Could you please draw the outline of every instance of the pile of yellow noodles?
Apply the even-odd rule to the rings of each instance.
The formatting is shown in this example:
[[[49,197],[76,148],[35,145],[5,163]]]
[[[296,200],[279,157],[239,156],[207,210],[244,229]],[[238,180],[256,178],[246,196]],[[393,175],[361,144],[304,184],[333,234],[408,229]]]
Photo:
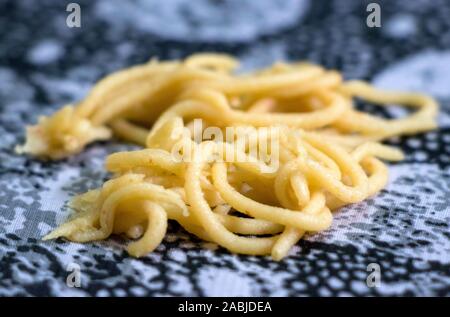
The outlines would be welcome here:
[[[272,67],[248,74],[234,75],[238,62],[229,56],[217,54],[196,54],[182,61],[166,62],[151,61],[113,74],[100,81],[92,90],[86,99],[75,106],[67,106],[50,117],[42,117],[37,126],[27,127],[27,143],[17,150],[37,156],[57,159],[77,153],[89,142],[110,138],[112,134],[144,146],[143,150],[115,153],[106,158],[106,168],[115,175],[100,188],[75,197],[71,204],[76,213],[75,217],[45,237],[51,239],[63,236],[73,241],[81,242],[104,239],[113,234],[124,234],[135,240],[126,248],[131,255],[139,257],[155,249],[161,242],[166,232],[168,219],[174,219],[189,232],[204,240],[216,243],[233,252],[256,255],[271,254],[275,260],[282,259],[306,232],[317,232],[328,228],[332,220],[331,210],[352,203],[359,202],[378,192],[387,183],[387,168],[379,159],[402,160],[402,152],[377,143],[389,137],[426,131],[436,127],[437,104],[431,97],[417,94],[380,91],[361,81],[344,81],[338,72],[303,63],[276,63]],[[191,129],[195,118],[202,119],[206,126],[227,127],[279,127],[279,169],[263,172],[268,162],[251,156],[249,152],[241,153],[249,159],[245,162],[228,162],[217,156],[220,148],[231,149],[230,143],[215,141],[194,142],[191,138],[174,132],[181,128]],[[380,105],[394,104],[417,108],[416,112],[404,118],[387,120],[356,110],[353,106],[355,96]],[[172,149],[174,145],[181,142],[194,148],[197,159],[185,161],[175,160]],[[258,134],[257,138],[271,137]]]

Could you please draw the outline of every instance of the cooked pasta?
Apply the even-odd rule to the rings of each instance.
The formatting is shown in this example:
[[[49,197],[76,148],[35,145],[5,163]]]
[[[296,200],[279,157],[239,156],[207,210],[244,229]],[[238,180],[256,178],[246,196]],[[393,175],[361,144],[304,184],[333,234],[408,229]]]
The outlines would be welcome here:
[[[45,158],[58,159],[78,153],[89,143],[114,136],[143,146],[141,150],[113,153],[106,160],[106,168],[114,176],[101,187],[75,197],[70,204],[76,212],[73,218],[49,234],[44,239],[63,237],[73,241],[82,242],[105,239],[112,234],[122,234],[134,240],[126,249],[130,255],[140,257],[154,250],[162,241],[166,233],[168,220],[175,220],[187,231],[203,240],[215,243],[235,253],[254,255],[271,255],[274,260],[281,260],[304,235],[326,230],[332,224],[332,211],[349,204],[360,202],[380,191],[387,183],[387,167],[380,159],[394,161],[403,160],[402,151],[379,143],[390,137],[426,131],[436,128],[437,103],[430,97],[414,93],[392,92],[377,89],[362,81],[344,81],[339,72],[306,63],[277,63],[266,69],[246,74],[235,74],[239,62],[226,54],[196,54],[182,61],[160,62],[156,60],[115,73],[98,82],[84,101],[66,106],[52,116],[40,118],[38,124],[27,128],[26,145],[16,148],[19,152]],[[354,104],[355,97],[383,106],[393,104],[416,108],[416,112],[404,118],[386,119],[356,110]]]

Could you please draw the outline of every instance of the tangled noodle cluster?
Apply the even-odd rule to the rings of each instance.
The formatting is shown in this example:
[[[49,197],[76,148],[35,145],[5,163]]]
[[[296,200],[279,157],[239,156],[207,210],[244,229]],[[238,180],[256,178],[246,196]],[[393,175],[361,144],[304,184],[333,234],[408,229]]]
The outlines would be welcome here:
[[[168,219],[174,219],[189,232],[204,240],[214,242],[235,253],[258,255],[271,254],[275,260],[281,260],[306,232],[312,233],[327,229],[332,221],[331,211],[348,204],[359,202],[381,190],[387,182],[387,167],[379,159],[402,160],[401,151],[378,143],[389,137],[426,131],[436,127],[437,104],[431,97],[412,93],[397,93],[378,90],[361,81],[344,81],[338,72],[305,63],[276,63],[272,67],[248,74],[236,75],[237,61],[229,56],[217,54],[197,54],[183,61],[167,62],[152,61],[108,76],[97,84],[86,99],[76,106],[67,106],[49,118],[41,118],[39,124],[27,129],[27,143],[18,150],[38,156],[58,159],[81,151],[86,144],[96,140],[109,138],[112,134],[145,147],[141,150],[115,153],[106,158],[106,169],[115,175],[100,188],[75,197],[70,205],[77,211],[75,217],[52,232],[45,239],[63,237],[80,242],[105,239],[112,234],[124,234],[135,240],[126,248],[132,256],[142,256],[155,249],[161,242],[166,232]],[[387,120],[356,110],[352,103],[356,97],[381,105],[396,104],[417,108],[416,112],[404,118]],[[195,140],[195,119],[201,119],[204,124],[201,133],[213,126],[224,132],[229,127],[249,128],[247,133],[234,135],[231,139],[211,138]],[[259,151],[265,143],[266,156],[255,155],[249,140],[255,141]],[[261,128],[276,129],[277,133],[259,133]]]

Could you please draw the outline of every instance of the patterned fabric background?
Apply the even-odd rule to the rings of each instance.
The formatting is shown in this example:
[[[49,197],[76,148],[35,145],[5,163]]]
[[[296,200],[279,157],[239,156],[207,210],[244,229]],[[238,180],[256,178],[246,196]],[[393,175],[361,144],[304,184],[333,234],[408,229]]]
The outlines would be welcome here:
[[[58,296],[243,296],[360,295],[450,295],[450,2],[446,0],[378,1],[382,9],[382,28],[366,27],[366,1],[333,1],[271,0],[253,1],[173,0],[169,1],[117,0],[77,1],[81,6],[81,28],[67,28],[66,23],[68,0],[0,0],[0,222],[0,295]],[[125,241],[118,237],[102,242],[86,244],[69,243],[63,240],[44,242],[39,239],[69,216],[67,200],[74,195],[98,186],[108,177],[103,168],[103,160],[109,153],[134,147],[114,141],[91,145],[80,155],[59,162],[45,162],[14,154],[14,146],[24,141],[24,126],[36,121],[38,115],[48,114],[66,103],[81,99],[97,80],[107,73],[157,56],[163,59],[180,58],[197,51],[216,51],[233,53],[243,60],[245,70],[266,65],[274,61],[307,59],[342,71],[346,78],[362,78],[384,88],[415,90],[433,95],[441,104],[438,131],[390,141],[408,153],[405,162],[390,165],[390,183],[377,197],[337,211],[331,229],[301,241],[286,259],[278,263],[267,257],[238,256],[194,238],[172,223],[170,233],[157,251],[139,260],[128,257],[124,249]],[[79,264],[81,271],[81,288],[69,288],[66,284],[69,263]],[[381,285],[370,289],[366,284],[369,263],[378,263],[381,269]],[[390,117],[396,113],[372,105],[360,104],[362,108]]]

